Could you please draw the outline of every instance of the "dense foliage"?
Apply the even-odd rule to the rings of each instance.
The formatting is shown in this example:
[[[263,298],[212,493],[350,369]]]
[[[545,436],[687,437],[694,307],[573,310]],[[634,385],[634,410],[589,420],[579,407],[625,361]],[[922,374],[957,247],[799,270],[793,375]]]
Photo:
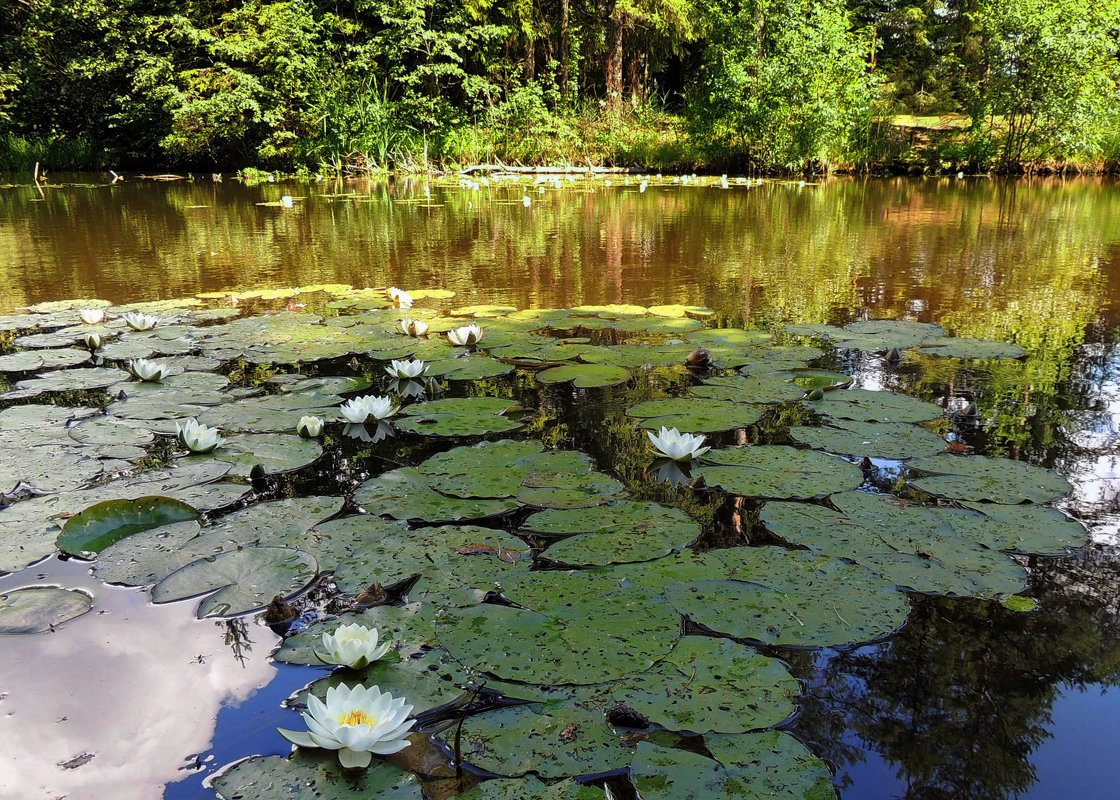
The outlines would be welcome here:
[[[511,159],[540,162],[639,161],[656,168],[703,166],[737,169],[806,169],[887,165],[924,169],[1017,169],[1025,165],[1101,166],[1120,161],[1120,3],[1087,0],[616,0],[14,0],[0,5],[0,168],[24,169],[38,159],[54,168],[140,164],[210,166],[407,168]]]

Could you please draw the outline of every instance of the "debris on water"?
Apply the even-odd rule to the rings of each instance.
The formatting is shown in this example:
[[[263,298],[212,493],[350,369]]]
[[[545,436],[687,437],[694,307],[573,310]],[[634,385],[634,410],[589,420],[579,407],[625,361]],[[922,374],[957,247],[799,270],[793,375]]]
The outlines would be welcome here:
[[[88,763],[94,758],[94,754],[88,752],[84,752],[79,755],[69,760],[58,763],[58,766],[64,769],[71,770],[76,769]]]

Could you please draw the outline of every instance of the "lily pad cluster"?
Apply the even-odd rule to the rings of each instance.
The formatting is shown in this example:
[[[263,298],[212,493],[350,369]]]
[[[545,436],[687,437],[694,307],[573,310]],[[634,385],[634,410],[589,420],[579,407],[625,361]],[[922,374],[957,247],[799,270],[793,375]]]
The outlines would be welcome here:
[[[449,303],[449,293],[314,286],[119,307],[89,300],[46,304],[0,320],[13,335],[0,363],[8,391],[0,397],[0,454],[0,510],[0,571],[18,571],[57,551],[88,560],[102,582],[147,587],[155,603],[191,600],[198,617],[232,617],[260,610],[276,597],[297,602],[312,584],[347,611],[291,632],[272,657],[281,662],[322,666],[322,636],[353,622],[376,628],[392,647],[383,657],[322,675],[291,701],[298,709],[342,685],[378,686],[433,720],[462,713],[463,723],[437,734],[463,761],[492,777],[461,795],[476,798],[602,796],[572,778],[622,770],[644,798],[773,796],[816,800],[835,796],[827,766],[791,736],[773,729],[793,714],[801,687],[774,653],[879,640],[905,624],[912,592],[1005,598],[1024,589],[1023,554],[1056,554],[1085,543],[1084,527],[1047,505],[1070,487],[1051,471],[1019,462],[949,454],[942,407],[901,393],[855,389],[823,348],[773,340],[776,332],[707,326],[711,311],[702,307],[609,305],[543,310]],[[420,757],[344,772],[334,758],[301,746],[292,757],[251,757],[214,780],[221,797],[419,797],[421,780],[452,779]],[[872,320],[845,327],[789,326],[786,334],[816,337],[838,348],[924,352],[959,358],[1018,358],[1017,347],[948,337],[937,325]],[[49,631],[96,605],[96,598],[61,587],[27,586],[0,595],[0,635]],[[708,436],[675,495],[652,483],[646,429]],[[756,515],[766,543],[711,546],[713,525],[696,508],[716,509],[732,497],[738,514]],[[391,398],[386,419],[341,436],[340,406],[364,392]],[[209,454],[188,454],[173,438],[187,419],[222,431],[223,443]],[[612,440],[584,447],[559,419],[605,416]],[[898,462],[893,494],[868,481],[868,457]],[[428,367],[417,380],[386,381],[385,364],[420,359]],[[137,380],[126,367],[140,358],[158,363],[151,380]],[[301,437],[296,425],[303,416],[325,420],[323,431]],[[408,751],[445,754],[414,732]],[[313,308],[267,306],[299,298]],[[446,336],[469,323],[478,334]]]

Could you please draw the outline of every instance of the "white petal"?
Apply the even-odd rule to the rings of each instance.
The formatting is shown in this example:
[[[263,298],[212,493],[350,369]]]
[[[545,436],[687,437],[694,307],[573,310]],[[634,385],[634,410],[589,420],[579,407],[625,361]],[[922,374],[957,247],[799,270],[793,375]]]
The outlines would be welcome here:
[[[291,743],[301,747],[319,747],[307,732],[294,731],[278,728],[278,733]]]
[[[348,748],[341,748],[338,753],[340,763],[345,768],[352,769],[368,767],[372,759],[371,752],[367,751],[355,751]]]

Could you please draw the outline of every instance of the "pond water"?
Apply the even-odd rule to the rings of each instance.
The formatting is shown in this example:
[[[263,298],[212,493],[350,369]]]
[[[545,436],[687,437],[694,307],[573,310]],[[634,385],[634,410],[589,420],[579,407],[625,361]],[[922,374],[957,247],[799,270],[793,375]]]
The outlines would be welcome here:
[[[464,186],[453,180],[370,182],[103,181],[93,176],[54,176],[45,188],[11,178],[0,190],[0,493],[0,595],[33,586],[60,586],[92,597],[92,611],[44,633],[3,636],[0,699],[0,797],[215,798],[208,782],[234,760],[292,751],[275,728],[303,730],[302,716],[284,701],[332,669],[272,659],[281,636],[254,613],[196,620],[197,591],[146,591],[188,559],[145,581],[146,555],[107,550],[92,562],[55,552],[59,521],[107,496],[180,495],[229,541],[304,548],[337,577],[297,600],[301,627],[340,610],[368,584],[424,575],[406,596],[437,608],[415,648],[410,620],[366,614],[396,630],[403,656],[438,675],[431,697],[412,696],[434,679],[401,679],[418,711],[437,708],[476,685],[556,711],[557,730],[526,726],[520,706],[470,716],[461,731],[464,760],[479,774],[604,777],[622,799],[635,744],[652,731],[708,732],[703,741],[661,732],[639,747],[632,771],[647,800],[690,796],[673,776],[695,776],[692,751],[742,753],[747,730],[784,730],[777,769],[794,797],[825,797],[818,784],[789,776],[789,747],[807,745],[843,799],[1113,797],[1118,780],[1120,644],[1120,186],[1107,180],[834,180],[818,184],[606,179]],[[710,691],[736,711],[685,724],[624,680],[674,653],[711,643],[738,653],[761,653],[800,684],[713,683]],[[847,593],[818,624],[793,596],[783,623],[741,626],[738,570],[784,571],[751,558],[807,546],[818,561],[791,576]],[[737,405],[734,424],[687,407],[671,409],[682,428],[706,433],[717,466],[693,467],[684,483],[649,451],[638,403],[695,396]],[[459,428],[406,393],[386,439],[371,425],[356,439],[335,422],[341,399],[390,391],[383,365],[409,355],[442,365],[418,399],[442,397]],[[639,609],[600,630],[565,631],[569,654],[539,656],[501,638],[539,624],[554,637],[557,564],[583,566],[571,581],[614,579],[618,597],[575,601],[580,613],[612,620],[614,602]],[[518,475],[512,490],[474,484],[465,464],[502,473],[485,448],[439,461],[452,448],[510,440],[576,453]],[[938,465],[957,456],[1011,459],[1054,471],[1070,483],[1049,494],[1046,472],[1030,472],[1025,489],[1008,461],[997,461],[982,506],[960,488],[934,489]],[[440,798],[459,788],[451,762],[456,715],[426,717],[441,744],[403,762]],[[582,548],[581,518],[640,501],[643,543]],[[997,541],[949,535],[964,515],[1033,514],[1052,503],[1084,525],[1072,532],[1050,517],[1009,517]],[[666,619],[690,619],[679,642],[622,641],[638,660],[584,642]],[[763,489],[726,453],[772,452],[784,484],[825,475],[843,485]],[[468,550],[484,540],[519,553],[511,564],[481,553],[448,558],[446,542],[407,545],[404,519],[422,520]],[[191,456],[173,442],[174,423],[195,415],[233,437],[211,456]],[[99,375],[84,354],[77,308],[108,306]],[[145,385],[104,371],[148,355],[187,375]],[[362,526],[362,542],[391,541],[373,557],[313,548]],[[470,359],[435,334],[473,321],[486,332]],[[622,724],[591,730],[613,702],[645,710],[653,725]],[[314,412],[331,421],[318,445],[294,437],[295,418]],[[572,374],[602,387],[540,382],[544,366],[585,364]],[[903,512],[853,505],[854,487],[904,500]],[[441,498],[482,497],[486,513],[426,506],[435,485]],[[408,315],[433,323],[428,342],[391,332]],[[140,308],[161,318],[153,333],[127,329],[121,315]],[[713,351],[714,369],[685,371],[683,354],[701,345]],[[421,797],[416,780],[386,776],[385,797]],[[706,662],[694,653],[666,691],[683,692]],[[400,286],[417,296],[413,311],[397,310],[378,287]],[[829,461],[791,468],[788,447],[808,445]],[[826,405],[846,391],[871,409],[852,414]],[[429,478],[390,486],[384,476],[413,466]],[[519,608],[479,600],[497,584]],[[938,406],[881,406],[902,393]],[[596,308],[533,318],[510,310]],[[232,472],[202,473],[237,448]],[[566,762],[550,753],[583,742],[588,750]],[[889,416],[906,430],[858,427]],[[904,553],[896,545],[910,527],[923,531]],[[901,327],[859,327],[864,320],[906,320]],[[830,388],[820,401],[801,396],[818,383]],[[505,443],[511,459],[542,457]],[[56,505],[14,483],[58,494]],[[888,555],[867,542],[895,537]],[[537,796],[520,782],[505,796]],[[135,482],[164,469],[159,486]],[[629,525],[622,511],[601,527]],[[887,574],[884,593],[867,581]],[[585,797],[562,786],[553,797]]]

